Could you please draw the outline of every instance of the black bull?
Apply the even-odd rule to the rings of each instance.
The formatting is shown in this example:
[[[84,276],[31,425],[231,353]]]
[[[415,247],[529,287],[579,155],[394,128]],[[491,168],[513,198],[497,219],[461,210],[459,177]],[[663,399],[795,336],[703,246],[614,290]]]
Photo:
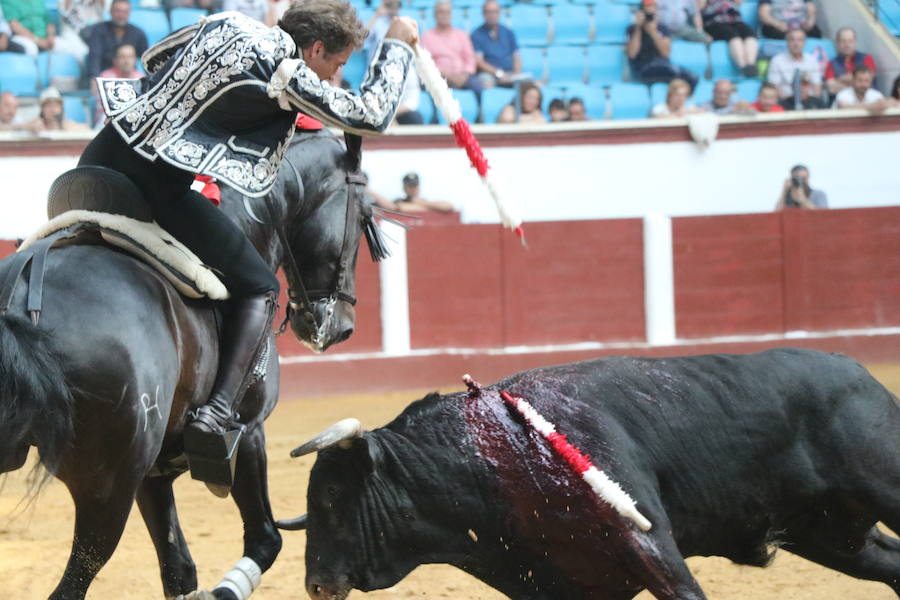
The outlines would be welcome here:
[[[695,555],[720,555],[744,565],[766,566],[776,546],[855,577],[884,582],[900,595],[900,542],[875,528],[879,521],[900,532],[900,411],[896,398],[850,358],[805,350],[781,349],[745,356],[717,355],[660,359],[612,358],[523,372],[485,389],[480,396],[463,393],[428,397],[413,404],[384,428],[348,436],[340,444],[321,451],[312,471],[308,494],[307,588],[314,599],[341,599],[353,588],[369,590],[392,586],[420,563],[451,563],[515,599],[628,599],[646,588],[659,599],[692,600],[706,598],[682,558]],[[502,403],[500,389],[525,398],[637,501],[637,507],[653,524],[645,533],[596,498],[536,433]]]
[[[216,372],[218,359],[218,316],[210,301],[184,299],[158,273],[128,255],[105,246],[83,245],[57,248],[48,253],[42,317],[36,327],[25,316],[26,285],[16,287],[10,312],[0,315],[0,473],[23,466],[29,446],[36,446],[43,464],[68,486],[76,507],[75,532],[69,563],[52,599],[82,599],[93,579],[114,551],[135,498],[157,551],[165,596],[171,598],[196,589],[196,570],[178,522],[172,488],[173,479],[183,472],[181,433],[189,411],[206,400]],[[288,167],[282,169],[269,199],[244,200],[239,194],[223,189],[222,208],[241,227],[273,269],[286,259],[282,238],[299,262],[296,272],[287,274],[292,289],[301,277],[312,298],[310,310],[293,310],[291,324],[297,336],[321,350],[349,336],[355,316],[349,300],[354,294],[354,269],[361,232],[370,224],[371,211],[363,202],[362,185],[352,185],[359,166],[359,146],[349,137],[349,151],[329,132],[298,133],[287,152]],[[269,360],[267,379],[250,387],[237,410],[247,429],[241,440],[232,495],[244,520],[244,554],[265,572],[281,549],[281,538],[274,525],[267,492],[264,420],[274,408],[278,390],[278,361]],[[0,261],[0,281],[4,280],[10,261]],[[343,278],[335,275],[342,262],[347,265]],[[234,597],[217,589],[216,598]],[[276,235],[275,224],[284,228],[284,235]],[[318,326],[311,329],[309,312]]]

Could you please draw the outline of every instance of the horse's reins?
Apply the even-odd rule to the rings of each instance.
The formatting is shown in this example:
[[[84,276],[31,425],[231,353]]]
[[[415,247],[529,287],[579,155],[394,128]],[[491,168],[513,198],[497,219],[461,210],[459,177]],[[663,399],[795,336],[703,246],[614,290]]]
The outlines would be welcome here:
[[[366,186],[366,180],[361,173],[346,173],[345,181],[349,184],[347,188],[347,203],[340,261],[333,290],[307,290],[302,278],[297,260],[288,241],[284,224],[286,220],[277,219],[271,195],[265,195],[265,204],[271,223],[275,230],[283,250],[282,266],[285,270],[289,286],[287,291],[289,300],[286,310],[286,315],[278,330],[279,334],[284,332],[294,313],[300,313],[304,319],[314,327],[316,333],[313,341],[318,344],[324,332],[323,330],[333,314],[335,303],[339,299],[355,306],[358,298],[343,291],[349,260],[345,255],[349,244],[352,205],[354,201],[353,190],[356,185]],[[313,310],[312,298],[319,299],[328,298],[325,316],[320,324]],[[298,169],[288,157],[284,157],[284,161],[289,165],[298,181],[302,181]]]

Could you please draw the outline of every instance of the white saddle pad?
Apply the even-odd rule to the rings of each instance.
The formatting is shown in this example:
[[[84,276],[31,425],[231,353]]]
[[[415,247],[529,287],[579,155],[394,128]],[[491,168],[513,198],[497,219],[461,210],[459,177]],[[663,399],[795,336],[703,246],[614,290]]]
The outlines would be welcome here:
[[[81,210],[72,210],[61,214],[45,224],[23,242],[18,250],[23,250],[36,241],[64,228],[80,223],[89,223],[98,226],[100,234],[107,243],[127,251],[153,267],[175,286],[181,294],[191,298],[207,297],[214,300],[226,300],[230,295],[221,280],[186,247],[155,223],[149,223],[114,214]]]

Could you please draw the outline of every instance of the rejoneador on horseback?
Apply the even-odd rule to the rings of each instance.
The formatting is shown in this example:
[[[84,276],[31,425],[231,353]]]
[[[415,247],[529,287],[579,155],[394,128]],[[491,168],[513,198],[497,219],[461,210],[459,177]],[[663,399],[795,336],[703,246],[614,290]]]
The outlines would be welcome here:
[[[107,167],[127,176],[140,188],[155,221],[219,274],[230,294],[217,375],[208,402],[199,408],[184,432],[185,450],[190,458],[227,462],[225,435],[238,427],[233,419],[237,404],[250,382],[252,369],[265,345],[275,311],[278,285],[275,275],[241,230],[205,197],[190,188],[196,174],[209,175],[249,197],[261,197],[271,190],[294,129],[298,110],[352,134],[381,133],[394,118],[419,34],[414,20],[395,17],[358,94],[325,83],[364,40],[366,33],[351,6],[341,0],[296,0],[275,27],[270,28],[237,12],[219,13],[173,33],[149,49],[141,58],[148,77],[138,80],[98,79],[99,96],[109,121],[83,152],[78,166]],[[210,479],[192,468],[194,478]]]

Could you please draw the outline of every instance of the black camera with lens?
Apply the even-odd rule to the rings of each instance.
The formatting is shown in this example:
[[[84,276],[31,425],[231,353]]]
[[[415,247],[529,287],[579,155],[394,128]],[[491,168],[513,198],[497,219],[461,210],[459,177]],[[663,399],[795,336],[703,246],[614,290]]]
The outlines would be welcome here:
[[[649,12],[645,10],[642,10],[643,13],[646,21],[652,21],[655,17],[655,13],[653,12]]]
[[[803,187],[804,181],[802,177],[797,174],[791,175],[791,183],[792,187],[797,188]]]

